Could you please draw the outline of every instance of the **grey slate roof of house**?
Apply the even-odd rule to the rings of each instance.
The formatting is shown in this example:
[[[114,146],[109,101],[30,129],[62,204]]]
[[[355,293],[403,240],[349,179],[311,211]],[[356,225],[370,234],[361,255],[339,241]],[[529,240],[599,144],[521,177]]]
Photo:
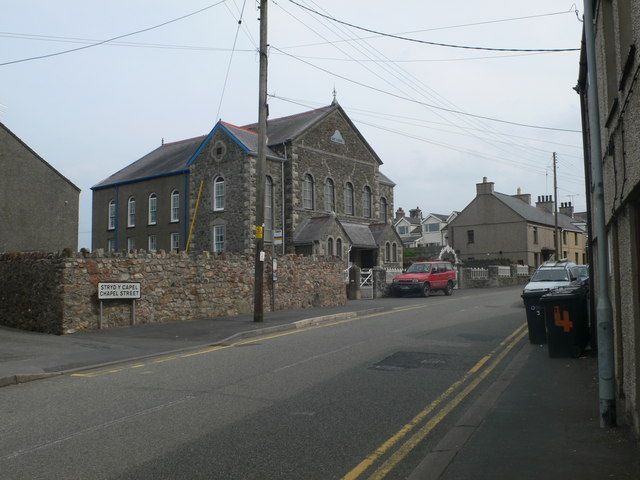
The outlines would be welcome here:
[[[315,123],[338,107],[330,105],[317,109],[288,116],[268,120],[267,125],[267,141],[268,145],[279,145],[298,136]],[[254,123],[241,127],[244,129],[257,132],[258,124]]]
[[[544,225],[554,226],[555,223],[553,214],[532,206],[517,198],[494,191],[493,195],[527,221]],[[565,215],[558,213],[558,226],[564,230],[574,231],[582,233],[583,230],[572,224],[572,219]]]
[[[449,216],[450,215],[445,215],[441,214],[431,213],[430,215],[434,216],[441,220],[442,221],[446,221]]]
[[[402,237],[401,236],[403,245],[408,245],[423,237],[421,236],[423,235],[412,235],[407,237]]]
[[[329,215],[314,217],[303,220],[296,230],[293,240],[295,244],[309,244],[318,239],[321,238],[325,230],[331,226],[336,221],[334,216]]]
[[[106,186],[118,184],[141,179],[181,172],[186,169],[186,163],[195,152],[206,137],[204,135],[188,139],[164,144],[95,185],[91,188],[98,188]]]
[[[95,185],[91,189],[97,189],[124,183],[128,183],[156,177],[180,173],[187,169],[189,162],[202,143],[209,136],[203,135],[193,138],[164,144]],[[284,117],[268,120],[267,127],[268,145],[278,145],[296,137],[320,120],[333,111],[341,108],[336,104]],[[219,128],[220,125],[230,132],[245,148],[252,155],[257,155],[257,123],[246,125],[241,127],[220,120],[214,128]],[[266,154],[268,158],[277,159],[282,158],[268,147]],[[393,182],[384,175],[380,173],[381,182],[394,186]],[[371,149],[374,156],[381,163],[375,152]],[[363,142],[368,146],[367,142],[362,137]]]
[[[353,223],[339,220],[338,222],[340,223],[347,234],[351,242],[354,247],[376,248],[377,244],[371,230],[370,231],[369,225]]]
[[[387,228],[392,228],[391,226],[384,223],[369,224],[369,228],[372,234],[377,245],[381,245],[381,241]]]

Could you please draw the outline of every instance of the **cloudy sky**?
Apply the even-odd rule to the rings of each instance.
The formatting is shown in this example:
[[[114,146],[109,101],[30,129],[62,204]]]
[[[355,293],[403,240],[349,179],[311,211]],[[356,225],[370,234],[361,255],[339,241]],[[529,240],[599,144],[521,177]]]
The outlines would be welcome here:
[[[437,110],[434,106],[517,123],[568,130],[580,130],[579,101],[573,89],[577,78],[579,52],[540,53],[506,52],[441,47],[376,35],[335,23],[286,0],[269,3],[269,85],[271,118],[330,104],[334,87],[339,101],[384,162],[381,170],[396,182],[395,207],[412,208],[419,205],[424,212],[448,213],[463,208],[475,195],[475,184],[485,176],[495,182],[496,190],[513,195],[518,187],[534,196],[552,193],[551,152],[558,152],[560,201],[573,201],[578,211],[585,208],[581,140],[579,133],[518,126]],[[57,56],[0,66],[0,120],[82,190],[80,201],[80,247],[90,246],[91,212],[91,186],[165,142],[208,133],[218,118],[240,125],[257,121],[258,27],[256,0],[225,0],[220,4],[173,23],[110,43]],[[582,27],[570,2],[555,0],[522,1],[486,0],[437,1],[433,0],[378,1],[296,0],[309,8],[363,28],[434,42],[468,46],[513,49],[578,49]],[[136,0],[101,2],[73,0],[3,0],[0,21],[0,64],[74,48],[151,27],[215,4],[216,0]],[[223,89],[242,8],[243,18],[223,95]]]

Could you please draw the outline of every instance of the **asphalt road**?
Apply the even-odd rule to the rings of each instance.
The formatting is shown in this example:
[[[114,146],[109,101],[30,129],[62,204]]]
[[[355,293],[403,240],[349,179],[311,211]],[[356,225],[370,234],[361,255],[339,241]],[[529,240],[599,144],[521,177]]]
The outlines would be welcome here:
[[[440,439],[454,420],[501,368],[510,355],[508,337],[525,322],[519,288],[507,289],[466,291],[464,295],[435,296],[404,304],[401,298],[395,311],[303,330],[281,333],[170,357],[163,357],[4,388],[0,391],[0,479],[199,479],[276,479],[405,478],[421,460],[430,444]]]

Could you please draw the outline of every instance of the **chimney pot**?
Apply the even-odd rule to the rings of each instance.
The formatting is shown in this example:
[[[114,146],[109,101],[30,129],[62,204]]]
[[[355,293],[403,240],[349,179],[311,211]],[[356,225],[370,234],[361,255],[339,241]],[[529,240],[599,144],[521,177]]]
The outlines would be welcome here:
[[[521,195],[521,187],[518,187],[517,190],[517,195]]]
[[[487,181],[487,177],[485,177],[487,176],[483,177],[483,183],[486,183]]]

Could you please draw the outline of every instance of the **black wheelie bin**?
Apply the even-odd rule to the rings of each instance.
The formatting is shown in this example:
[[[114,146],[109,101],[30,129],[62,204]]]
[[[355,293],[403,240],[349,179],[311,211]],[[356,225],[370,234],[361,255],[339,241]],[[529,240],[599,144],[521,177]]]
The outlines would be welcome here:
[[[529,291],[524,291],[521,295],[523,299],[526,311],[529,340],[531,344],[546,344],[546,336],[544,312],[539,303],[541,298],[548,290],[531,290]]]
[[[578,284],[577,286],[561,287],[548,293],[540,298],[540,304],[544,311],[547,334],[548,352],[550,357],[579,357],[585,349],[589,341],[588,300],[588,289]]]

